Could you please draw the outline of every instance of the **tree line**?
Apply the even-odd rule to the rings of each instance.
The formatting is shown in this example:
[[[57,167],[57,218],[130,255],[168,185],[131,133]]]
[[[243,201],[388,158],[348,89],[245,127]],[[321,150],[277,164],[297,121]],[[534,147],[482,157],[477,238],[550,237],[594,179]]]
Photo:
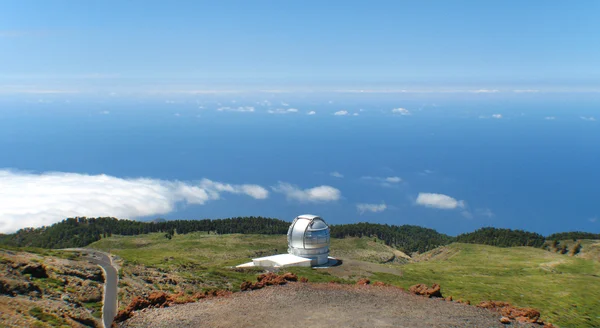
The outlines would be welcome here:
[[[135,235],[151,233],[164,233],[167,239],[171,239],[177,234],[184,234],[200,231],[221,234],[239,233],[248,234],[286,234],[290,223],[279,219],[252,216],[221,219],[184,220],[157,220],[149,222],[120,219],[109,217],[89,218],[83,217],[69,218],[50,226],[22,229],[13,234],[0,235],[0,244],[22,247],[59,248],[83,247],[101,239],[114,235]],[[422,253],[440,246],[456,242],[483,244],[501,247],[523,246],[542,247],[547,240],[587,239],[600,239],[600,234],[577,232],[554,233],[546,238],[540,234],[519,230],[494,228],[488,227],[454,237],[440,233],[435,230],[412,225],[404,225],[400,226],[384,224],[364,223],[331,225],[331,236],[335,238],[356,237],[374,237],[380,239],[387,245],[398,249],[408,254],[416,252]]]
[[[521,230],[503,229],[499,228],[486,227],[477,230],[473,232],[459,235],[455,239],[456,242],[480,244],[502,247],[526,246],[537,247],[542,247],[545,241],[545,237],[539,234]]]

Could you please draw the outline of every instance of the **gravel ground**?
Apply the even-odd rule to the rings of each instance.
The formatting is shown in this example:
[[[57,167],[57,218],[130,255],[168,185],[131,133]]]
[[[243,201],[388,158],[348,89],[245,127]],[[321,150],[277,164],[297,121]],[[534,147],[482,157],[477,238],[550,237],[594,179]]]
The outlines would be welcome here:
[[[470,306],[412,295],[394,287],[356,286],[329,284],[292,283],[287,285],[246,292],[236,293],[230,297],[213,299],[161,309],[147,309],[137,313],[133,318],[121,324],[122,327],[256,327],[418,327],[504,327],[499,321],[500,316],[490,311]]]

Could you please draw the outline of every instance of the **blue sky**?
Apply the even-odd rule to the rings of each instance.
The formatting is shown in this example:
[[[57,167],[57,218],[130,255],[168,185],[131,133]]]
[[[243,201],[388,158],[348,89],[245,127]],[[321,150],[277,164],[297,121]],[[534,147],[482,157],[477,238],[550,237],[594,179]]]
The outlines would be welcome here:
[[[568,230],[598,231],[600,225],[599,191],[600,141],[600,1],[141,1],[0,1],[0,233],[49,224],[74,215],[147,219],[159,216],[185,219],[259,215],[288,219],[305,212],[320,214],[331,223],[371,222],[421,225],[454,235],[484,226],[525,229],[545,234]]]
[[[86,86],[88,90],[103,85],[201,85],[246,87],[253,85],[302,86],[362,86],[417,85],[443,87],[462,86],[495,87],[499,86],[560,88],[572,90],[597,88],[600,71],[600,22],[597,18],[600,7],[599,1],[338,1],[125,1],[7,1],[0,2],[0,83],[46,85],[69,88]]]

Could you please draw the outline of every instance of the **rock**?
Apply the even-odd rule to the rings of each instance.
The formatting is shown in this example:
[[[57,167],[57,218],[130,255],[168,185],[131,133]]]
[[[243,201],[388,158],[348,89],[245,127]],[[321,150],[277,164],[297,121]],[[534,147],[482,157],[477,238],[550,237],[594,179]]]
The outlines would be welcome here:
[[[113,322],[113,326],[115,327],[117,326],[116,323],[122,322],[132,317],[133,313],[127,309],[126,309],[118,312],[116,316],[114,317]]]
[[[447,297],[443,300],[450,302],[454,301],[453,300],[452,296],[449,296]]]
[[[476,306],[482,308],[486,308],[498,312],[502,315],[510,319],[513,319],[519,322],[524,323],[539,323],[540,312],[534,309],[530,308],[518,308],[513,306],[509,303],[505,302],[491,301],[482,302]]]
[[[500,322],[503,324],[510,324],[511,322],[511,320],[507,317],[501,317]]]
[[[0,279],[0,294],[11,296],[22,295],[28,295],[35,298],[39,297],[42,293],[41,289],[33,283],[28,281],[23,281],[8,279]]]
[[[30,274],[32,277],[37,278],[47,278],[48,276],[45,266],[41,264],[27,264],[21,271],[22,274]]]
[[[370,280],[366,278],[362,278],[357,281],[357,285],[368,285],[370,284]]]
[[[164,292],[152,292],[148,297],[148,302],[152,305],[164,305],[170,297]]]
[[[241,291],[244,291],[251,290],[253,285],[251,282],[247,281],[246,281],[242,283],[240,287]]]
[[[383,282],[377,281],[375,282],[371,285],[376,286],[381,286],[379,287],[387,286],[387,284]]]
[[[409,291],[413,294],[422,296],[433,297],[442,297],[441,290],[441,288],[439,284],[433,284],[431,288],[424,284],[418,284],[410,287]]]
[[[300,282],[305,283],[309,282],[307,281],[309,280],[305,277],[301,277],[300,280]]]
[[[280,276],[287,281],[298,281],[298,276],[290,272],[288,272]]]

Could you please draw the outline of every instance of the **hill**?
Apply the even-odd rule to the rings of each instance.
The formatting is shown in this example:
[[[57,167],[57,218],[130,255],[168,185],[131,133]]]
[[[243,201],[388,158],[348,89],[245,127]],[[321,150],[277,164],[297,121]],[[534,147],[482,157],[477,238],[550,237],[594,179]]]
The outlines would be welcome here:
[[[343,259],[343,265],[327,269],[292,268],[291,271],[314,282],[329,282],[354,283],[362,277],[406,288],[418,283],[439,283],[445,296],[451,295],[456,299],[470,300],[474,304],[481,301],[492,300],[508,301],[518,306],[538,308],[542,313],[542,319],[562,326],[595,327],[600,326],[600,320],[597,316],[596,303],[600,296],[600,262],[548,252],[540,248],[526,247],[501,248],[483,245],[456,243],[440,247],[405,261],[382,262],[397,250],[387,246],[380,240],[369,237],[353,238],[332,238],[332,255]],[[110,251],[121,258],[122,274],[120,297],[126,302],[134,295],[156,289],[172,292],[182,291],[187,294],[199,290],[219,288],[238,290],[241,282],[247,280],[255,280],[257,270],[238,270],[229,267],[248,261],[254,256],[272,254],[285,250],[287,241],[284,235],[245,235],[241,234],[219,235],[196,233],[174,236],[170,241],[159,233],[137,236],[113,236],[94,243],[89,247]]]
[[[541,235],[536,233],[528,232],[521,230],[503,229],[499,228],[485,227],[487,228],[482,228],[470,233],[462,234],[456,237],[455,241],[465,243],[481,244],[502,247],[527,246],[540,247],[544,244],[545,238]]]
[[[0,327],[46,327],[50,326],[65,327],[101,327],[103,274],[100,268],[85,261],[77,253],[29,249],[29,251],[14,249],[0,249],[0,317]]]

